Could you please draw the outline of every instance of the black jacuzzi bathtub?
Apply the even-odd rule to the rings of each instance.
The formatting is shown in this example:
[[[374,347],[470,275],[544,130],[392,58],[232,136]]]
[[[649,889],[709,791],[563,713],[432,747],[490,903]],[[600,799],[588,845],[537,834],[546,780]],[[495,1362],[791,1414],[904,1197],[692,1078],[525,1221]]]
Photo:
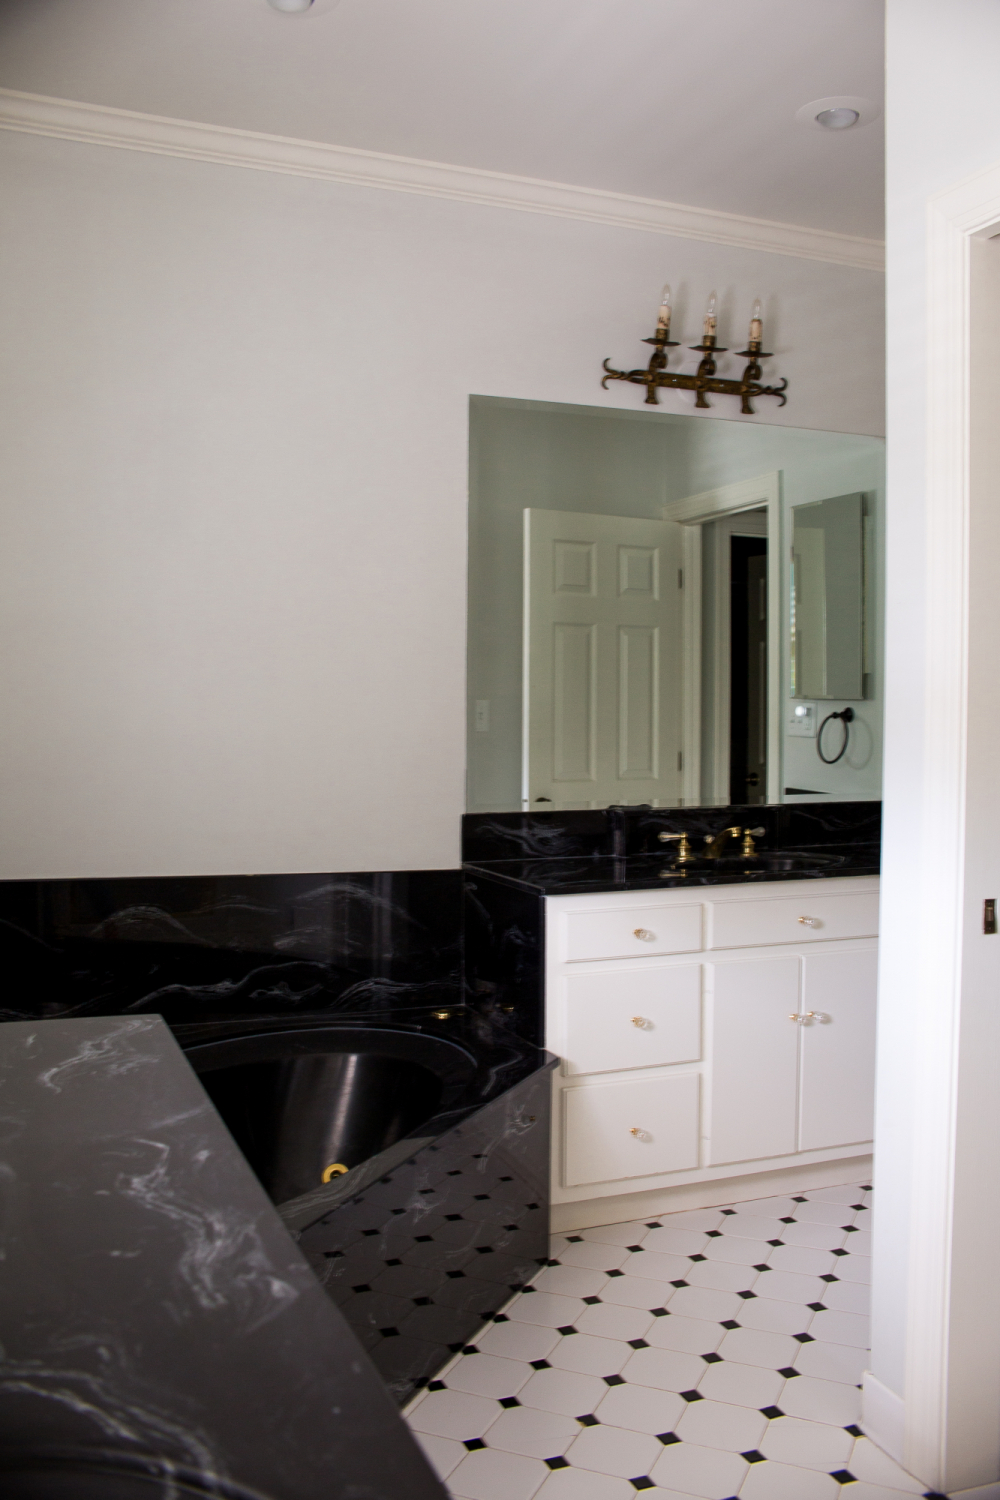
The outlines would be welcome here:
[[[404,1139],[433,1116],[456,1107],[477,1069],[474,1059],[464,1048],[447,1039],[401,1030],[332,1026],[245,1035],[188,1046],[187,1056],[218,1111],[273,1202],[281,1205],[310,1192]]]

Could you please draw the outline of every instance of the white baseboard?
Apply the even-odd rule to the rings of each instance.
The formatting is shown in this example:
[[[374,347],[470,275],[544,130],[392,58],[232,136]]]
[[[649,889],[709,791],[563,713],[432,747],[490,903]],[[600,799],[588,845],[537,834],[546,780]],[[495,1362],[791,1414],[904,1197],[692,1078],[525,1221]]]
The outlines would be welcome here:
[[[862,1387],[863,1391],[861,1425],[864,1432],[874,1443],[902,1466],[904,1445],[905,1409],[903,1399],[878,1379],[868,1370],[863,1376]]]
[[[959,1491],[951,1491],[949,1500],[1000,1500],[1000,1482],[985,1485]]]
[[[864,1155],[834,1161],[769,1170],[765,1172],[691,1183],[633,1193],[612,1195],[569,1203],[553,1203],[551,1207],[551,1229],[555,1233],[657,1216],[678,1211],[709,1207],[779,1195],[790,1187],[799,1190],[868,1181],[872,1166],[872,1156]]]

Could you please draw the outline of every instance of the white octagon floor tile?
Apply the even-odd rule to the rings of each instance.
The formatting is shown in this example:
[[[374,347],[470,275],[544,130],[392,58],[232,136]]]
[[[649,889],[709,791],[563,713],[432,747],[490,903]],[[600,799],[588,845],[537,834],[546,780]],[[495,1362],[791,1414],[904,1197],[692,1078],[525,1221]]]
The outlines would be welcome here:
[[[763,1331],[785,1334],[807,1332],[814,1314],[807,1306],[797,1302],[779,1301],[768,1298],[761,1294],[744,1302],[737,1319],[742,1326]]]
[[[710,1208],[697,1210],[682,1211],[658,1217],[665,1227],[685,1228],[707,1232],[720,1229],[725,1221],[721,1208]]]
[[[850,1500],[902,1500],[902,1495],[909,1493],[862,1481],[849,1486]],[[984,1492],[980,1491],[980,1496]]]
[[[522,1294],[507,1306],[506,1313],[510,1320],[539,1324],[555,1328],[574,1324],[575,1318],[581,1314],[585,1305],[581,1298],[544,1293]]]
[[[690,1403],[675,1429],[682,1441],[736,1453],[743,1453],[756,1448],[768,1425],[768,1420],[758,1411],[744,1407],[707,1400]]]
[[[686,1278],[690,1265],[689,1260],[684,1256],[661,1254],[653,1251],[641,1250],[628,1256],[621,1268],[626,1276],[635,1276],[669,1282],[678,1278]]]
[[[665,1307],[676,1291],[672,1283],[635,1276],[622,1277],[609,1279],[601,1294],[602,1302],[626,1306],[640,1307],[647,1310],[659,1307]]]
[[[680,1315],[720,1323],[726,1320],[739,1320],[739,1313],[744,1304],[743,1300],[733,1293],[698,1287],[688,1286],[674,1290],[668,1304],[671,1315]]]
[[[924,1495],[926,1488],[921,1482],[909,1475],[887,1455],[866,1437],[857,1439],[847,1467],[857,1480],[888,1489],[916,1495]]]
[[[655,1436],[673,1431],[687,1404],[678,1394],[660,1389],[626,1384],[611,1388],[593,1413],[601,1423]]]
[[[719,1449],[711,1449],[688,1443],[679,1443],[665,1448],[650,1473],[650,1477],[663,1489],[694,1495],[703,1500],[724,1500],[738,1493],[748,1470],[748,1463],[736,1454]]]
[[[871,1233],[862,1231],[846,1235],[844,1245],[852,1255],[871,1256]]]
[[[603,1379],[552,1368],[537,1371],[519,1393],[518,1398],[522,1405],[575,1417],[591,1414],[603,1398],[608,1388]]]
[[[464,1500],[531,1500],[550,1471],[542,1461],[486,1448],[469,1453],[450,1476],[448,1482],[452,1495]]]
[[[631,1383],[672,1391],[684,1391],[696,1388],[706,1368],[704,1361],[693,1355],[671,1350],[650,1347],[636,1351],[622,1370],[625,1380]]]
[[[850,1205],[843,1205],[817,1199],[810,1199],[805,1202],[795,1204],[794,1215],[796,1221],[830,1225],[841,1227],[853,1223],[855,1214]]]
[[[698,1387],[702,1395],[713,1400],[752,1408],[758,1411],[776,1403],[785,1379],[775,1370],[725,1361],[709,1366]]]
[[[752,1265],[758,1262],[766,1262],[774,1248],[767,1241],[739,1236],[722,1235],[708,1240],[704,1252],[706,1260],[723,1262],[744,1266]]]
[[[554,1368],[600,1377],[618,1374],[623,1368],[634,1352],[627,1342],[578,1333],[563,1338],[547,1358]]]
[[[797,1245],[784,1244],[780,1246],[768,1246],[768,1253],[764,1258],[773,1269],[815,1276],[821,1276],[835,1273],[837,1259],[830,1251]]]
[[[576,1232],[583,1240],[618,1247],[623,1247],[642,1242],[643,1236],[649,1232],[648,1223],[642,1220],[638,1220],[584,1229]]]
[[[533,1373],[530,1364],[484,1353],[462,1356],[449,1370],[445,1378],[449,1389],[497,1399],[516,1395]]]
[[[870,1309],[871,1292],[867,1284],[840,1280],[828,1284],[823,1300],[827,1308],[868,1316]]]
[[[469,1393],[447,1389],[429,1393],[409,1417],[410,1424],[416,1431],[438,1436],[463,1440],[481,1437],[496,1418],[501,1409],[497,1401]]]
[[[654,1318],[648,1331],[643,1335],[651,1346],[702,1355],[715,1352],[726,1332],[719,1323],[672,1314],[666,1317]]]
[[[571,1265],[561,1265],[546,1268],[534,1279],[533,1283],[536,1293],[550,1293],[581,1298],[599,1295],[607,1280],[606,1274],[602,1271],[586,1269]]]
[[[775,1219],[794,1214],[798,1204],[789,1195],[766,1198],[746,1201],[732,1204],[732,1208],[738,1213],[756,1214],[762,1217]]]
[[[757,1446],[767,1459],[826,1472],[850,1468],[848,1463],[854,1444],[854,1438],[842,1429],[786,1416],[769,1422],[765,1436]]]
[[[868,1317],[847,1312],[829,1310],[816,1313],[810,1331],[816,1339],[829,1343],[846,1345],[858,1348],[868,1348],[870,1344],[870,1323]]]
[[[784,1237],[783,1232],[787,1226],[781,1222],[777,1216],[769,1217],[741,1210],[735,1214],[724,1218],[720,1227],[724,1236],[743,1237],[767,1241]]]
[[[587,1306],[575,1325],[581,1334],[587,1333],[606,1338],[625,1340],[647,1337],[651,1324],[667,1320],[655,1318],[648,1309],[627,1307],[602,1302],[595,1305]]]
[[[455,1440],[422,1433],[413,1434],[440,1479],[445,1480],[458,1464],[466,1455],[467,1451],[462,1442]]]
[[[619,1268],[629,1258],[629,1251],[622,1245],[600,1241],[582,1240],[578,1243],[572,1240],[552,1256],[563,1264],[596,1271],[608,1271]],[[637,1239],[628,1239],[628,1245],[637,1243]]]
[[[545,1358],[561,1337],[555,1329],[541,1325],[507,1321],[490,1325],[476,1337],[476,1345],[481,1352],[516,1360],[531,1361]]]
[[[844,1247],[849,1237],[844,1229],[838,1226],[808,1222],[797,1222],[784,1225],[780,1238],[787,1244],[819,1249],[833,1250]]]
[[[829,1204],[849,1207],[862,1201],[862,1189],[860,1185],[847,1185],[823,1188],[809,1189],[803,1194],[810,1202],[824,1202]]]
[[[794,1366],[801,1375],[853,1385],[859,1385],[863,1375],[869,1364],[869,1351],[848,1346],[814,1342],[803,1345],[794,1362]]]
[[[850,1254],[839,1259],[836,1273],[841,1281],[870,1285],[871,1279],[871,1264],[870,1257],[866,1255]]]
[[[484,1436],[488,1447],[536,1458],[545,1459],[563,1455],[580,1430],[579,1425],[573,1418],[520,1406],[504,1410]]]
[[[645,1251],[688,1256],[698,1253],[704,1253],[705,1247],[711,1243],[707,1233],[683,1228],[674,1228],[669,1221],[663,1227],[645,1232],[645,1237],[641,1242]]]
[[[840,1500],[841,1486],[830,1474],[768,1461],[752,1465],[740,1492],[740,1500]],[[854,1500],[854,1486],[850,1486],[851,1500]]]
[[[852,1386],[808,1377],[789,1378],[780,1397],[781,1408],[787,1415],[843,1427],[857,1422],[860,1414],[861,1392]]]
[[[753,1289],[758,1296],[776,1300],[800,1303],[804,1306],[810,1302],[820,1302],[827,1284],[817,1276],[806,1276],[795,1273],[775,1270],[770,1270],[760,1274],[753,1284]]]
[[[720,1291],[737,1292],[749,1289],[756,1278],[757,1273],[753,1266],[706,1260],[701,1262],[689,1263],[684,1278],[691,1286],[701,1287]]]
[[[647,1475],[663,1450],[656,1437],[607,1426],[594,1426],[583,1429],[569,1449],[566,1456],[572,1466],[628,1479],[640,1478]]]
[[[536,1500],[635,1500],[637,1492],[629,1482],[615,1477],[576,1469],[569,1468],[554,1471],[544,1483],[537,1493]],[[656,1492],[646,1491],[647,1496]]]
[[[795,1339],[787,1335],[746,1328],[738,1328],[728,1332],[719,1348],[719,1352],[724,1360],[731,1359],[741,1364],[754,1365],[773,1370],[777,1370],[791,1364],[800,1347]]]

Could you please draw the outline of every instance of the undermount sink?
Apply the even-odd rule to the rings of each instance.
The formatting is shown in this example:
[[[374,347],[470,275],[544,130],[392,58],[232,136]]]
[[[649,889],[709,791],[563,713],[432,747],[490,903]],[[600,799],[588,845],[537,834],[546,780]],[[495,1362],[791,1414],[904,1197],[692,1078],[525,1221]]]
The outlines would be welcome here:
[[[828,855],[812,852],[769,850],[758,850],[752,857],[739,854],[724,855],[713,858],[697,855],[685,861],[677,861],[660,872],[665,877],[687,871],[700,874],[749,873],[757,871],[773,873],[788,873],[832,868],[844,862],[844,855]]]

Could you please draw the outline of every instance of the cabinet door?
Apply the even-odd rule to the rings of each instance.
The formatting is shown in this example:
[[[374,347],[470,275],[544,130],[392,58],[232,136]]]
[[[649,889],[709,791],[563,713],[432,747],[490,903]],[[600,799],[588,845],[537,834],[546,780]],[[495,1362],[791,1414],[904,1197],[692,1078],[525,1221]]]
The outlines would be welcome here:
[[[803,955],[803,989],[801,1010],[816,1014],[800,1026],[802,1046],[800,1150],[806,1150],[869,1141],[873,1135],[877,950],[874,945],[869,949],[832,953],[808,953]]]
[[[795,1152],[796,1144],[799,1024],[789,1016],[798,1013],[800,959],[791,955],[774,958],[742,958],[713,964],[711,1105],[709,1128],[711,1164],[751,1160]]]

